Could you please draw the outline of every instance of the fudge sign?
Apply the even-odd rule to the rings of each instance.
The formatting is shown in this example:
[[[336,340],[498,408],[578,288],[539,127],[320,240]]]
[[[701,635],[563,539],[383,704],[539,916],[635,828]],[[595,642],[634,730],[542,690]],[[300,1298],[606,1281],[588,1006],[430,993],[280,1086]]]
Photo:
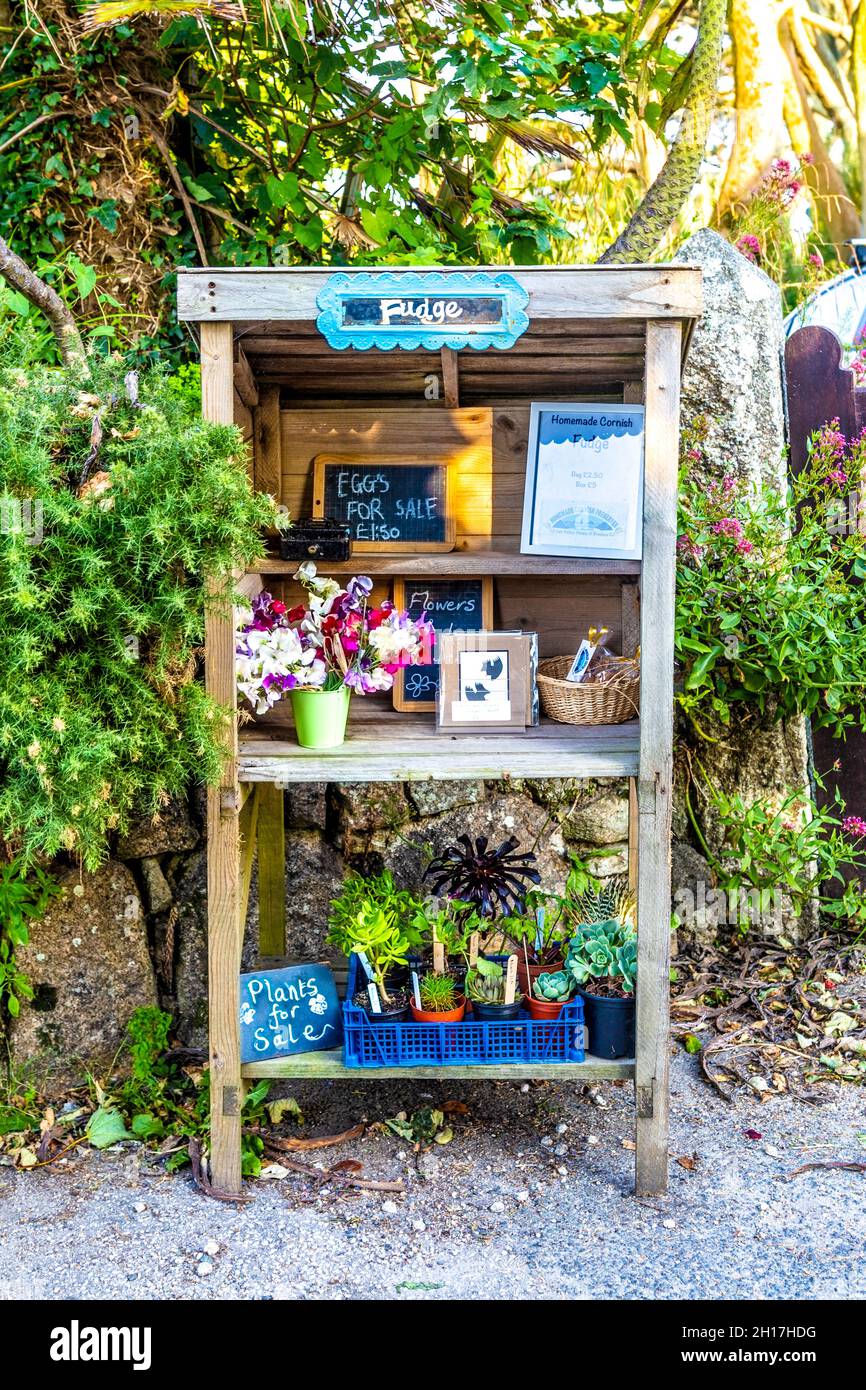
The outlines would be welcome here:
[[[333,348],[425,349],[452,348],[509,348],[528,327],[528,294],[513,276],[503,273],[479,272],[375,272],[331,275],[317,298],[317,327]]]
[[[342,1020],[335,984],[331,971],[325,966],[317,964],[240,974],[241,1062],[252,1062],[300,1053],[338,1047],[342,1041]]]

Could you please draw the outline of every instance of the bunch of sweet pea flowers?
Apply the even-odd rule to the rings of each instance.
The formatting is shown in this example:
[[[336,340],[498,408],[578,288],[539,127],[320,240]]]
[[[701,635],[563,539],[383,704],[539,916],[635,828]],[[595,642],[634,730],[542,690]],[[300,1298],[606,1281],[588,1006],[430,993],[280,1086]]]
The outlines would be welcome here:
[[[433,626],[424,616],[415,620],[388,601],[377,607],[368,603],[373,581],[367,576],[355,576],[343,589],[334,580],[318,577],[314,563],[304,562],[293,577],[307,590],[307,602],[290,609],[263,590],[252,602],[251,617],[239,629],[236,653],[238,690],[261,715],[293,689],[337,690],[343,685],[363,695],[390,689],[400,668],[430,663],[433,656]]]

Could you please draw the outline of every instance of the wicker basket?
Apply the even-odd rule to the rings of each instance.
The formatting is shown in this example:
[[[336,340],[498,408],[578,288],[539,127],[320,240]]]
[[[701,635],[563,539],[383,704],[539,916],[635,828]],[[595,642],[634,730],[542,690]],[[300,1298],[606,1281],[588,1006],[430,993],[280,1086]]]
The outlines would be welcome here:
[[[640,680],[633,675],[633,667],[627,672],[601,683],[588,680],[581,683],[570,682],[564,679],[574,660],[573,656],[558,656],[539,662],[537,681],[542,709],[545,715],[554,721],[575,724],[613,724],[627,721],[638,717]]]

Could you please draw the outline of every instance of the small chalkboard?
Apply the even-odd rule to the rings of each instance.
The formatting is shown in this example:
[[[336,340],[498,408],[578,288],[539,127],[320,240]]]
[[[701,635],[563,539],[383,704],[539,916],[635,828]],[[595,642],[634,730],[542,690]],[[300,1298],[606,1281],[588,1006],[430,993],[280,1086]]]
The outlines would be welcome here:
[[[447,552],[455,547],[455,527],[449,500],[449,471],[447,461],[410,455],[385,457],[347,454],[343,455],[318,455],[314,460],[313,518],[326,517],[350,526],[353,552],[387,552],[396,553]]]
[[[395,579],[393,587],[394,604],[399,609],[406,609],[414,619],[425,613],[437,634],[446,631],[483,631],[493,627],[493,582],[491,576],[484,577]],[[423,666],[406,668],[398,673],[393,689],[393,708],[403,711],[434,711],[437,707],[439,676],[438,662]]]
[[[272,1059],[304,1052],[336,1048],[342,1043],[342,1017],[333,975],[326,965],[315,964],[244,974],[240,975],[240,1017],[241,1059],[243,1063]]]

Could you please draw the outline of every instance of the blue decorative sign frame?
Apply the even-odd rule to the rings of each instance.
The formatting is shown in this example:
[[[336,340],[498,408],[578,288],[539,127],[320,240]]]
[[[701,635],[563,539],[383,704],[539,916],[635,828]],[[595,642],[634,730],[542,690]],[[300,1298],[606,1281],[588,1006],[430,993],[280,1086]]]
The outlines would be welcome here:
[[[317,327],[332,348],[424,350],[510,348],[529,327],[528,292],[508,273],[472,272],[403,272],[337,273],[331,276],[317,298],[318,310]]]

